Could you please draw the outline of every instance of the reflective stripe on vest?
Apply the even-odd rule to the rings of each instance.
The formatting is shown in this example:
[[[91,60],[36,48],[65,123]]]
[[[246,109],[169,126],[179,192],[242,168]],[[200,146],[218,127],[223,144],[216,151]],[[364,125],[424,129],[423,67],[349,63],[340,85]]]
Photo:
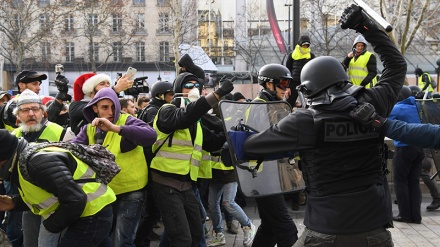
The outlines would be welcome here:
[[[51,122],[47,122],[45,127],[43,131],[37,139],[46,140],[50,142],[57,142],[62,141],[61,139],[61,135],[62,135],[64,128],[59,125],[55,123]],[[22,137],[22,127],[19,127],[12,132],[12,134],[19,138]]]
[[[208,179],[212,178],[212,171],[211,167],[212,167],[211,156],[210,152],[208,152],[204,150],[202,150],[202,158],[198,172],[198,178],[204,178]]]
[[[138,146],[129,152],[122,153],[120,148],[122,137],[117,133],[109,131],[106,135],[102,145],[109,151],[114,154],[116,163],[121,169],[119,173],[113,178],[109,185],[117,195],[128,192],[139,190],[145,187],[148,181],[148,171],[145,157],[142,146]],[[95,144],[95,139],[96,127],[92,126],[88,123],[87,129],[87,133],[89,144]],[[124,126],[128,117],[131,115],[122,113],[114,125]]]
[[[202,158],[202,151],[203,133],[200,121],[197,122],[195,139],[193,145],[192,141],[191,134],[188,128],[175,130],[172,135],[171,140],[172,142],[170,146],[168,143],[170,139],[166,138],[171,134],[167,134],[160,131],[157,126],[157,121],[161,108],[175,106],[170,104],[164,104],[159,110],[157,115],[156,115],[153,123],[153,127],[157,133],[157,139],[153,146],[152,152],[154,152],[162,145],[151,163],[151,168],[168,173],[182,175],[186,175],[189,173],[192,180],[197,182],[198,172]],[[163,144],[165,139],[167,143]]]
[[[348,73],[351,83],[355,85],[360,86],[363,80],[368,74],[367,64],[370,58],[373,53],[366,51],[365,53],[360,56],[359,56],[355,61],[354,56],[350,61],[349,65],[347,74]],[[374,85],[377,81],[377,77],[374,77],[372,81],[364,87],[369,88],[370,88],[372,83]]]
[[[76,171],[72,174],[74,181],[78,180],[77,184],[87,196],[87,203],[81,215],[83,217],[94,215],[107,205],[115,201],[116,197],[113,191],[107,186],[98,182],[81,182],[81,179],[85,179],[96,178],[96,173],[85,163],[73,155],[68,151],[64,149],[56,147],[48,147],[37,151],[54,152],[59,152],[70,153],[77,163]],[[45,218],[49,217],[54,211],[56,211],[60,204],[57,197],[43,189],[24,179],[19,168],[18,170],[20,186],[19,191],[22,198],[34,214],[39,215]]]
[[[420,76],[418,78],[418,85],[422,85],[424,86],[420,88],[422,88],[427,84],[421,79],[423,79],[423,75],[425,75],[425,73],[432,82],[432,79],[429,74],[429,73],[426,72],[424,73]],[[432,92],[434,91],[431,85],[430,83],[428,87],[427,86],[428,92]]]

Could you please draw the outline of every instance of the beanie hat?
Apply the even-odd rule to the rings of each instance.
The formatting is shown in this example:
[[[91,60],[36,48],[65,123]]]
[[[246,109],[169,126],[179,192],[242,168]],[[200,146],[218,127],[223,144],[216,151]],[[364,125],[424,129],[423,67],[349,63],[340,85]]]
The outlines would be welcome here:
[[[83,99],[84,98],[84,94],[82,88],[86,80],[90,78],[95,75],[97,75],[94,73],[87,73],[80,75],[75,81],[73,84],[73,97],[74,101],[79,101]]]
[[[90,95],[93,91],[96,86],[103,81],[107,81],[110,83],[111,83],[111,79],[108,75],[104,74],[96,74],[85,81],[83,85],[82,90],[85,95]]]
[[[0,129],[0,161],[8,160],[13,154],[13,152],[17,146],[18,144],[18,138],[9,133],[6,129]]]
[[[301,45],[310,45],[310,39],[308,35],[304,35],[300,36],[300,37],[298,41],[298,43],[301,47]]]
[[[182,87],[189,81],[194,81],[199,82],[199,78],[196,76],[191,74],[189,75],[188,75],[183,79],[181,87],[182,85]]]
[[[27,89],[25,89],[19,96],[17,102],[17,107],[24,104],[33,103],[37,103],[41,105],[42,103],[41,97],[31,90]]]
[[[233,99],[235,101],[237,101],[241,99],[245,99],[246,101],[246,99],[240,92],[236,92],[235,94],[234,92]]]

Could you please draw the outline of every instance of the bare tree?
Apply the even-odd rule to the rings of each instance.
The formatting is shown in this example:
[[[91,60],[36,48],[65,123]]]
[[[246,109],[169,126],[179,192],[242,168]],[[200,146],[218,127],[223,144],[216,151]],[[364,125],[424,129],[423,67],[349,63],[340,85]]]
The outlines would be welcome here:
[[[57,41],[51,37],[53,29],[58,27],[61,24],[62,16],[66,15],[70,10],[62,9],[56,2],[51,4],[36,0],[20,1],[22,0],[4,0],[0,2],[0,33],[2,36],[2,41],[0,44],[0,56],[2,56],[10,63],[15,66],[17,71],[21,71],[23,67],[34,63],[38,59],[48,66],[48,60],[43,51],[51,47],[46,45],[48,40],[52,39],[52,43]]]
[[[440,7],[440,1],[420,0],[380,0],[380,12],[385,19],[389,21],[394,28],[393,30],[389,35],[393,41],[404,55],[415,39],[423,39],[422,37],[418,37],[418,33],[422,33],[434,35],[438,38],[440,18],[438,14],[438,10]],[[436,27],[438,30],[432,30],[431,27]]]
[[[93,1],[82,1],[76,4],[76,15],[71,17],[75,18],[76,28],[64,38],[64,42],[68,42],[73,38],[82,38],[87,42],[82,42],[87,46],[80,49],[80,55],[83,59],[76,59],[76,63],[84,63],[84,58],[86,58],[90,64],[91,70],[95,72],[102,66],[108,63],[111,57],[113,57],[113,62],[131,62],[131,60],[125,61],[124,53],[129,53],[133,46],[133,40],[136,34],[146,34],[145,23],[145,15],[142,13],[134,13],[128,10],[129,1],[103,0],[95,0]]]
[[[162,2],[162,6],[168,8],[170,15],[170,24],[172,32],[173,38],[172,48],[173,48],[172,52],[175,59],[174,60],[176,70],[176,74],[178,74],[178,67],[179,67],[177,63],[180,56],[179,49],[179,45],[184,44],[188,44],[192,45],[197,44],[197,23],[198,17],[197,4],[197,0],[167,0]]]

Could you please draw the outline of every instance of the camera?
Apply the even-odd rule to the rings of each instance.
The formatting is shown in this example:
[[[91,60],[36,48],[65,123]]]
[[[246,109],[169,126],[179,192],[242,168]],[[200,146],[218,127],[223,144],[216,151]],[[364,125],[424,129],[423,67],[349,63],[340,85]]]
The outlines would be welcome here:
[[[147,82],[148,76],[143,76],[145,77],[139,77],[134,79],[133,87],[126,90],[124,92],[125,95],[132,95],[135,99],[141,93],[149,93],[149,85]]]
[[[55,67],[55,72],[56,74],[60,74],[64,72],[64,66],[61,64],[56,64]]]
[[[117,78],[120,77],[118,78],[122,77],[122,73],[115,73],[117,74]]]

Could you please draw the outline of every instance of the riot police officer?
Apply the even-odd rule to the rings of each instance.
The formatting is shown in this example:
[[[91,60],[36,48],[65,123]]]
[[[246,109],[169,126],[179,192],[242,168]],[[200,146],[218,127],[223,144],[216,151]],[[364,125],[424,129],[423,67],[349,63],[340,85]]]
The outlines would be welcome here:
[[[340,62],[335,58],[327,56],[315,58],[304,66],[301,76],[302,84],[297,88],[307,99],[310,108],[296,110],[271,127],[248,138],[244,144],[244,151],[252,158],[258,159],[273,153],[296,151],[300,154],[302,172],[306,185],[307,202],[304,223],[306,228],[294,246],[304,246],[324,244],[328,246],[368,246],[368,242],[374,241],[379,246],[393,246],[391,234],[386,228],[392,226],[392,203],[386,175],[386,163],[384,143],[384,135],[373,131],[358,124],[349,117],[349,112],[360,102],[368,102],[375,106],[378,113],[386,117],[395,104],[406,74],[406,61],[386,34],[381,30],[364,14],[359,6],[353,5],[345,9],[340,21],[343,29],[350,28],[362,33],[382,60],[384,66],[383,73],[378,83],[370,89],[352,85]]]

